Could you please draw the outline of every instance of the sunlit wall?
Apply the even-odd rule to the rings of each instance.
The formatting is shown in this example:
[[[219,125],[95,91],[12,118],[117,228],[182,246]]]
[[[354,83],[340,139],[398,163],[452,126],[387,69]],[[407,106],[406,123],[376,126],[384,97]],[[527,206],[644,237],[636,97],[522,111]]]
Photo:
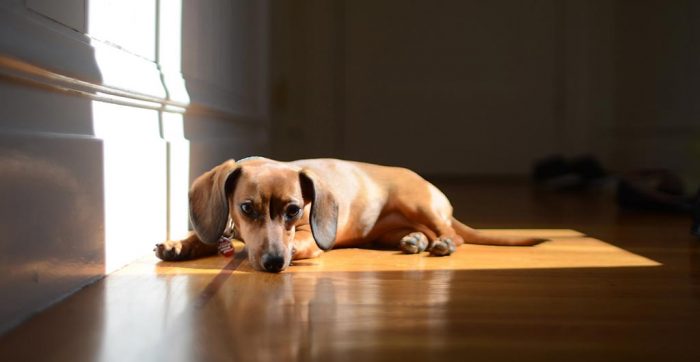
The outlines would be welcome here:
[[[103,78],[103,84],[111,88],[106,97],[107,102],[94,101],[92,106],[95,135],[104,140],[105,218],[105,269],[108,273],[145,254],[148,246],[166,239],[183,237],[187,230],[187,190],[189,179],[189,145],[184,135],[182,114],[189,100],[181,73],[181,1],[133,0],[119,1],[91,0],[88,7],[87,32],[96,51],[95,57]],[[114,94],[115,89],[125,93]]]

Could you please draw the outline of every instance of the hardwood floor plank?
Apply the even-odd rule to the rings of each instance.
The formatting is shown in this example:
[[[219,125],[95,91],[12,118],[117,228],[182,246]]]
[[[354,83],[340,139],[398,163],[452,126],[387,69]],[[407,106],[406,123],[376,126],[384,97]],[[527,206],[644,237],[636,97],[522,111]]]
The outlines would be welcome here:
[[[532,229],[505,231],[513,235],[547,234],[553,240],[531,248],[464,245],[452,257],[430,257],[425,254],[407,256],[392,250],[336,249],[317,259],[300,261],[279,275],[252,271],[239,244],[234,258],[214,257],[179,263],[158,262],[154,257],[146,257],[84,289],[0,338],[0,361],[66,360],[71,361],[278,361],[282,360],[361,361],[451,360],[556,361],[626,360],[695,361],[700,359],[700,270],[699,243],[685,233],[683,216],[619,215],[597,200],[578,213],[557,220],[534,204],[529,205]],[[605,209],[590,219],[586,216],[595,206]],[[495,200],[505,191],[489,187]],[[463,193],[468,194],[474,190],[465,184]],[[523,192],[506,188],[506,194]],[[548,219],[551,230],[542,230]],[[561,205],[573,202],[565,197]]]

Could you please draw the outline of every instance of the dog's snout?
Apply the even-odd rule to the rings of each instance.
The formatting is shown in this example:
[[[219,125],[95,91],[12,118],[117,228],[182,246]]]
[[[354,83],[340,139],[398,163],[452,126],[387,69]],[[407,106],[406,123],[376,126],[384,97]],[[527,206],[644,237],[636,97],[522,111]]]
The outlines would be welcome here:
[[[285,261],[283,256],[277,255],[265,254],[262,259],[262,264],[264,269],[269,272],[279,272],[283,269]]]

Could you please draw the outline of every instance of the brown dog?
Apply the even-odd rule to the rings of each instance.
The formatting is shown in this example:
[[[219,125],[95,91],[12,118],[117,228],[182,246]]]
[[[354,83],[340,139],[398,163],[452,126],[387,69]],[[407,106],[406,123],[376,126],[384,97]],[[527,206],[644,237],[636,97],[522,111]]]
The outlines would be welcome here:
[[[288,267],[293,259],[313,258],[334,247],[352,247],[374,242],[398,248],[406,253],[413,254],[428,250],[433,256],[449,256],[461,243],[514,246],[531,246],[544,240],[533,238],[503,238],[482,235],[452,217],[452,207],[444,194],[417,174],[407,169],[331,159],[319,159],[281,162],[259,157],[251,157],[238,162],[228,160],[197,178],[190,191],[190,219],[195,232],[183,241],[168,241],[156,246],[156,255],[163,260],[185,260],[215,254],[217,244],[231,220],[235,228],[237,238],[245,242],[250,264],[258,270],[278,272]]]

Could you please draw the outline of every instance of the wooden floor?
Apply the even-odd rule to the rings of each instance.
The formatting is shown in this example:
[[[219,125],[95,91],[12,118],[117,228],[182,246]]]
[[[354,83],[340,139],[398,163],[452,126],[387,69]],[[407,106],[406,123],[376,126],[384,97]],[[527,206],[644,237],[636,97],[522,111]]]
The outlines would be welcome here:
[[[341,361],[419,360],[596,361],[700,361],[700,240],[688,236],[689,220],[685,216],[617,211],[609,193],[562,194],[538,191],[520,182],[470,182],[439,185],[452,199],[457,216],[473,226],[550,237],[552,241],[530,249],[462,245],[452,257],[438,258],[387,251],[352,249],[334,250],[317,259],[298,262],[280,275],[252,271],[240,249],[234,258],[215,257],[186,263],[161,263],[149,256],[86,288],[0,338],[0,361],[60,360],[71,361],[283,361],[294,360]]]

